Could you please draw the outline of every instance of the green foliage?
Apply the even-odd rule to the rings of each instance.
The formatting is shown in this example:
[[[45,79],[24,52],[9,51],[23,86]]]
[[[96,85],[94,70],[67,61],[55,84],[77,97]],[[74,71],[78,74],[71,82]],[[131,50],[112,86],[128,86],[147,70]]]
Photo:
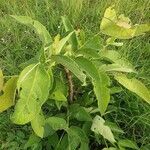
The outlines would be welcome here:
[[[17,77],[12,77],[12,78],[8,80],[5,84],[3,88],[3,92],[4,94],[0,96],[0,112],[2,112],[6,110],[10,107],[14,105],[15,104],[14,99],[15,101],[15,95],[16,91],[15,93],[16,89]]]
[[[101,22],[100,28],[102,32],[103,33],[110,36],[120,39],[129,39],[134,37],[137,36],[141,35],[148,31],[150,31],[150,26],[149,24],[145,24],[137,25],[139,24],[133,25],[132,26],[131,20],[123,15],[117,16],[116,11],[111,7],[110,7],[106,9],[104,16]]]
[[[135,93],[149,103],[150,97],[149,90],[141,82],[134,78],[129,80],[125,74],[136,73],[136,72],[132,65],[116,50],[109,50],[108,47],[115,46],[119,47],[123,45],[121,42],[115,42],[116,38],[123,39],[128,39],[140,35],[149,30],[149,26],[145,24],[132,26],[130,19],[121,15],[117,17],[115,10],[109,7],[106,11],[102,20],[100,30],[105,34],[111,36],[106,42],[106,45],[102,45],[96,42],[100,40],[97,35],[89,38],[92,40],[85,41],[78,31],[75,31],[72,25],[67,17],[62,17],[62,21],[65,29],[68,35],[60,40],[60,35],[56,36],[53,41],[47,29],[39,22],[29,17],[23,16],[11,16],[19,22],[33,28],[39,36],[42,42],[42,47],[39,53],[40,59],[37,59],[37,63],[28,65],[20,74],[18,78],[14,77],[7,81],[7,82],[3,89],[3,76],[0,70],[0,90],[3,90],[4,94],[0,98],[4,101],[0,101],[0,108],[5,104],[5,108],[2,108],[2,111],[13,105],[15,99],[16,101],[14,111],[11,117],[11,119],[14,123],[23,125],[30,122],[33,130],[36,135],[32,134],[25,146],[25,148],[42,149],[41,141],[40,137],[54,142],[47,142],[46,146],[48,146],[52,149],[62,150],[64,149],[73,150],[77,149],[84,150],[90,149],[90,142],[97,143],[105,150],[125,149],[126,147],[135,149],[139,148],[130,140],[123,140],[122,138],[123,130],[111,121],[107,120],[107,114],[111,113],[115,107],[112,103],[116,103],[115,94],[123,90],[115,86],[117,81],[129,90]],[[17,89],[17,94],[15,95],[16,87]],[[8,100],[10,104],[6,104]],[[115,80],[112,79],[114,75]],[[108,148],[103,148],[107,146]]]
[[[52,83],[50,83],[50,77],[44,68],[43,65],[37,64],[32,64],[24,69],[21,73],[18,80],[17,85],[17,86],[20,96],[15,107],[15,110],[12,116],[12,121],[15,123],[20,124],[24,124],[29,122],[34,119],[41,109],[41,107],[47,99],[50,88],[51,85],[52,87]]]

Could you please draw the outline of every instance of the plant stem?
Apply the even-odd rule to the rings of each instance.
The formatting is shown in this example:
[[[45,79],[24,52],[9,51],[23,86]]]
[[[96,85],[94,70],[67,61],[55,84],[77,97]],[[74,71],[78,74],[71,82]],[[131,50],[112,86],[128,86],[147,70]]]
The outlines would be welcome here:
[[[71,72],[66,68],[64,67],[66,75],[67,80],[68,82],[69,90],[68,103],[71,104],[73,102],[74,92],[73,84]]]

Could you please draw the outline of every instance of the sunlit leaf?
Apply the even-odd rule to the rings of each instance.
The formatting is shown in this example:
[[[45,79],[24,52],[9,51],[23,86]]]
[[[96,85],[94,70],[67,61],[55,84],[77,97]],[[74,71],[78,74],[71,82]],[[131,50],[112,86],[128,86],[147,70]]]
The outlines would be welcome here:
[[[12,17],[18,21],[19,22],[30,27],[32,27],[39,36],[39,37],[43,43],[45,47],[46,46],[47,46],[51,44],[52,43],[52,39],[50,35],[45,26],[43,26],[40,22],[33,19],[27,16],[19,16],[11,15],[11,17]]]
[[[15,107],[15,110],[12,117],[12,121],[17,124],[23,124],[27,123],[35,118],[38,113],[40,112],[41,108],[41,107],[48,97],[49,91],[50,86],[52,86],[52,83],[49,82],[51,81],[50,78],[51,78],[45,70],[43,66],[41,65],[36,64],[32,64],[24,69],[21,73],[18,80],[17,85],[19,92],[19,99]]]
[[[129,79],[128,77],[127,79],[127,76],[123,74],[117,74],[114,76],[116,80],[126,88],[131,91],[135,93],[148,103],[150,104],[150,93],[149,91],[143,83],[138,80],[134,78]]]
[[[110,128],[106,125],[105,124],[105,120],[99,116],[97,116],[93,119],[93,123],[91,129],[91,130],[97,134],[99,134],[103,136],[104,138],[113,143],[116,142],[114,138],[114,136]]]
[[[42,138],[43,138],[44,134],[44,133],[45,119],[43,115],[41,114],[37,114],[35,118],[31,121],[31,124],[32,128],[37,135]]]
[[[129,39],[134,37],[137,36],[141,35],[148,31],[150,31],[150,25],[148,24],[140,24],[142,25],[135,24],[137,25],[132,25],[132,24],[129,18],[128,18],[123,15],[121,15],[118,17],[115,10],[111,7],[110,7],[108,8],[107,8],[104,14],[104,16],[101,22],[100,28],[101,32],[105,34],[116,38],[123,39]]]
[[[3,90],[4,94],[1,96],[0,97],[0,112],[4,111],[10,107],[14,105],[15,92],[16,90],[17,77],[13,77],[7,81],[4,86]]]

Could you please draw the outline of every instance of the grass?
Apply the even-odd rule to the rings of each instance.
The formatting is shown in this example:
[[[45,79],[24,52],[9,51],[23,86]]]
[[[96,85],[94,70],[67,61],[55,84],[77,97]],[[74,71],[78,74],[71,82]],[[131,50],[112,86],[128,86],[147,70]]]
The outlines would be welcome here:
[[[93,35],[99,32],[99,27],[100,21],[106,8],[114,4],[117,11],[126,15],[130,17],[133,23],[147,23],[150,19],[149,11],[150,7],[150,0],[93,0],[95,1],[87,0],[42,0],[1,0],[0,3],[0,67],[4,71],[5,75],[11,75],[18,74],[22,68],[20,64],[21,64],[33,57],[39,51],[41,44],[40,40],[37,37],[30,29],[15,22],[9,15],[27,15],[38,20],[45,25],[52,35],[53,36],[58,33],[62,34],[62,30],[58,27],[62,25],[61,20],[61,15],[68,15],[73,24],[76,29],[84,30],[87,35],[86,39],[90,39],[89,35]],[[150,107],[146,104],[139,98],[132,94],[125,91],[120,94],[115,96],[114,113],[110,114],[107,116],[116,122],[122,127],[126,134],[129,139],[134,139],[140,146],[144,145],[148,145],[150,142]],[[124,41],[124,44],[120,50],[121,54],[127,57],[134,65],[138,71],[137,77],[141,79],[145,83],[147,87],[150,87],[150,50],[149,33],[144,36],[137,37],[131,40]],[[21,127],[16,127],[10,122],[8,112],[3,112],[5,113],[0,114],[0,122],[4,122],[0,126],[0,144],[7,144],[11,141],[8,138],[10,133],[12,134],[12,138],[17,138],[18,137],[16,133],[21,132],[25,133],[25,132],[29,133],[30,130],[19,128]],[[24,134],[21,138],[22,142],[27,139]],[[17,141],[18,147],[16,145],[16,150],[22,143],[18,142],[19,140],[15,139]],[[104,37],[101,33],[99,37]],[[14,129],[12,133],[10,129]],[[7,149],[12,150],[11,147]],[[150,144],[148,149],[146,150],[150,149]]]

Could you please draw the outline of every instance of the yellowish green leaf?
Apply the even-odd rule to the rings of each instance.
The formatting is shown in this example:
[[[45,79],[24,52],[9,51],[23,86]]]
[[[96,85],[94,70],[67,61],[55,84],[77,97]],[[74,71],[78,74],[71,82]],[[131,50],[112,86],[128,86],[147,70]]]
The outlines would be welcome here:
[[[148,103],[150,104],[150,93],[149,91],[144,84],[140,81],[134,78],[129,79],[128,77],[127,79],[127,76],[123,74],[117,74],[114,76],[116,80],[126,88],[131,91],[135,93]]]
[[[10,107],[14,105],[15,91],[16,89],[17,77],[13,77],[7,81],[3,89],[4,94],[1,96],[0,97],[0,112],[4,111]]]
[[[2,70],[0,68],[0,93],[2,91],[4,82]]]

